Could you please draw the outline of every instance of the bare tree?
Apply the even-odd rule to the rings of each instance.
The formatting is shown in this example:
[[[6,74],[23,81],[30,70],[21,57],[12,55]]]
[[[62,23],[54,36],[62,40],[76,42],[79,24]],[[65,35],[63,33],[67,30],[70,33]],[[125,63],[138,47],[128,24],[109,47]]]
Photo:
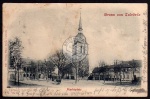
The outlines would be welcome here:
[[[102,67],[106,64],[102,61],[100,61],[99,64],[98,72],[99,74],[99,81],[100,79],[100,74],[103,73],[102,69],[103,71]]]
[[[136,69],[139,67],[140,67],[141,64],[137,61],[133,59],[133,60],[129,62],[129,65],[131,65],[133,77],[133,81],[136,81],[137,79],[136,75],[135,74]]]
[[[114,72],[118,74],[119,72],[120,79],[120,83],[121,85],[122,81],[121,78],[122,80],[121,76],[122,68],[122,64],[118,64],[116,59],[114,70]]]
[[[35,80],[35,76],[37,73],[36,74],[37,70],[36,72],[37,67],[35,62],[34,61],[30,61],[32,62],[29,64],[31,64],[31,68],[32,78],[33,79]]]
[[[16,78],[17,75],[17,71],[18,73],[18,86],[19,84],[19,69],[20,69],[23,62],[22,61],[22,55],[21,57],[23,47],[22,44],[22,43],[19,38],[16,37],[14,41],[9,41],[9,45],[10,59],[12,67],[15,69],[15,83],[16,85],[17,76]]]
[[[68,63],[68,62],[63,53],[62,50],[57,50],[55,54],[54,55],[50,57],[50,61],[58,68],[58,76],[60,76],[61,78],[62,74],[64,68]]]
[[[106,76],[105,78],[106,74],[107,70],[106,71],[106,66],[105,62],[102,62],[101,69],[102,74],[103,72],[103,79],[105,84],[105,80]]]
[[[55,66],[53,64],[50,60],[46,60],[45,58],[44,62],[45,68],[46,77],[46,81],[47,79],[48,81],[49,73],[53,73],[51,72],[54,71]]]
[[[69,74],[70,76],[73,72],[73,64],[71,63],[69,64],[67,64],[64,68],[62,74],[62,79],[66,73],[67,76],[68,74],[67,78],[70,79],[70,78]]]
[[[40,71],[41,72],[40,68],[41,62],[42,61],[38,60],[36,66],[37,64],[36,73],[36,78],[38,81],[40,77],[39,76]]]
[[[83,77],[87,77],[89,74],[89,66],[88,59],[86,58],[84,59],[81,61],[80,60],[80,65],[78,66],[79,70],[78,68],[78,74],[80,78],[81,76],[83,80]]]

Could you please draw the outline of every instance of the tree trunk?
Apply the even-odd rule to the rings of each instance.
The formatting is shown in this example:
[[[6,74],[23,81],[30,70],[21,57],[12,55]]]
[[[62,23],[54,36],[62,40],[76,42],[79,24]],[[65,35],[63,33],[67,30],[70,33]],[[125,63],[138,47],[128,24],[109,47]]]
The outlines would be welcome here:
[[[15,86],[16,84],[16,74],[17,70],[16,72],[16,66],[15,69]]]
[[[62,79],[60,70],[58,68],[58,78],[59,76],[61,80]]]
[[[18,70],[18,87],[19,85],[19,68]]]

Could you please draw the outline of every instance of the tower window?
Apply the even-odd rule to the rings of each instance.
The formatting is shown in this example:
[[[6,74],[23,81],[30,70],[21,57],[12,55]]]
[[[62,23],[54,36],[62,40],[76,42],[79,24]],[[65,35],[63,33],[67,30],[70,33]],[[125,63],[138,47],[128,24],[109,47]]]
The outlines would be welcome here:
[[[80,48],[80,53],[82,53],[82,45]]]

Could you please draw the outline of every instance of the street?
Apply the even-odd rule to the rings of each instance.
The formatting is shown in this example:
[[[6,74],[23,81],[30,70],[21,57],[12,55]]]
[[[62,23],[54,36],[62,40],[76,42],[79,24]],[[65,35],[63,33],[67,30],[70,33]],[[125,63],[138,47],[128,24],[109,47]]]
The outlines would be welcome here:
[[[36,86],[40,87],[44,87],[43,86],[55,88],[66,87],[93,87],[108,86],[126,86],[126,87],[133,86],[138,86],[136,85],[132,85],[131,83],[127,82],[122,82],[122,84],[120,85],[120,82],[106,81],[105,80],[105,84],[103,80],[98,81],[100,80],[79,80],[75,85],[75,80],[63,80],[63,78],[60,84],[57,84],[56,82],[49,80],[48,81],[44,80],[28,80],[20,81],[20,83],[19,87],[38,87]]]

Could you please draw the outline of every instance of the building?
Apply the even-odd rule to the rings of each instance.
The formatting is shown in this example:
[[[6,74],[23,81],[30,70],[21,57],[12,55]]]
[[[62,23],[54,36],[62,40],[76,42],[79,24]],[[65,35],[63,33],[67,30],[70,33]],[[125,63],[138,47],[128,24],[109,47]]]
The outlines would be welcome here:
[[[55,69],[53,64],[50,62],[48,63],[50,64],[44,65],[46,64],[42,61],[36,61],[29,59],[24,59],[25,63],[22,67],[23,71],[24,71],[23,74],[24,79],[29,80],[29,79],[33,80],[37,79],[38,80],[46,80],[50,78],[51,78],[52,74],[53,72],[54,74],[54,69]]]
[[[113,65],[107,65],[103,67],[97,67],[94,69],[92,74],[91,75],[93,80],[99,80],[114,81],[118,81],[133,82],[137,80],[141,80],[141,71],[142,61],[140,60],[132,60],[130,61],[125,61],[115,62],[115,64]],[[101,69],[104,68],[103,70]]]
[[[88,45],[86,39],[86,38],[83,33],[83,31],[81,19],[81,14],[80,12],[80,17],[78,30],[78,34],[75,36],[73,45],[72,49],[73,47],[72,51],[73,49],[73,56],[72,54],[73,60],[74,64],[75,62],[75,67],[73,71],[74,71],[73,74],[76,79],[79,78],[83,78],[88,76],[89,72],[89,68],[88,53]]]

